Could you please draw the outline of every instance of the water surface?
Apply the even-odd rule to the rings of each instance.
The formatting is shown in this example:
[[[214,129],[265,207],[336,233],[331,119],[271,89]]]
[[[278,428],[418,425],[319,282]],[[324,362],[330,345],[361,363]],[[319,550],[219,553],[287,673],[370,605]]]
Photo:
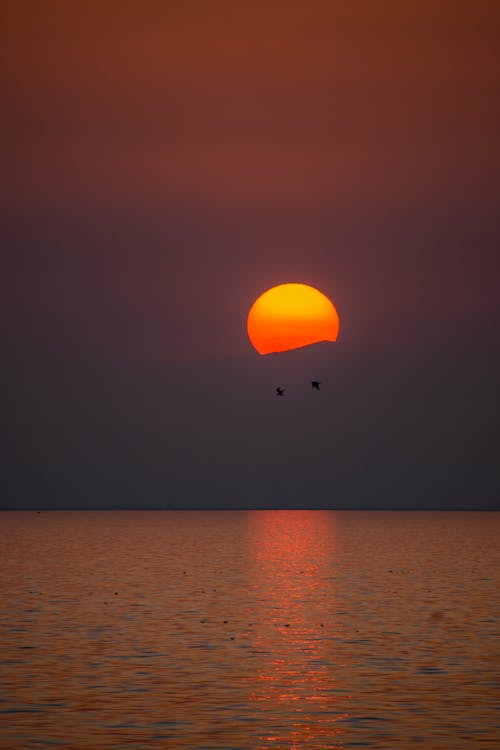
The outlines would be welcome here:
[[[0,707],[0,747],[5,748],[195,748],[199,750],[295,750],[361,747],[376,748],[495,748],[499,740],[498,595],[500,560],[499,513],[272,511],[206,512],[79,512],[5,513],[1,514]]]

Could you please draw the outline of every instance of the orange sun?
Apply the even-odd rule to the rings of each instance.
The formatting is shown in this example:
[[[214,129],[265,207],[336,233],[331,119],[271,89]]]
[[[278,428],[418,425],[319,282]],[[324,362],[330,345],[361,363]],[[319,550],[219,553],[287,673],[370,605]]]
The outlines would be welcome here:
[[[339,325],[339,318],[333,303],[322,293],[313,287],[299,283],[288,283],[273,287],[259,296],[250,309],[247,321],[248,336],[255,349],[261,354],[265,354],[285,351],[324,341],[335,341],[338,335]]]

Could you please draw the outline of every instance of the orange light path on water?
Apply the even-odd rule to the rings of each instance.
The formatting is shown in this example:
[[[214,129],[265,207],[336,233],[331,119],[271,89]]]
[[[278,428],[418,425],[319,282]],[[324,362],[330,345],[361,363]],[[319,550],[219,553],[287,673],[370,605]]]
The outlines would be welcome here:
[[[333,668],[332,638],[336,637],[336,628],[327,612],[336,603],[330,596],[327,601],[325,590],[335,564],[336,551],[331,546],[335,537],[334,514],[318,511],[271,511],[250,514],[250,533],[256,554],[252,575],[258,600],[274,604],[260,614],[268,626],[255,629],[253,647],[255,654],[269,654],[270,659],[258,662],[264,667],[256,677],[258,687],[248,698],[260,714],[259,724],[272,726],[274,731],[262,733],[259,747],[263,750],[286,747],[292,750],[302,750],[309,746],[341,750],[346,729],[341,724],[350,715],[346,709],[350,698],[341,690],[344,686]],[[269,721],[269,717],[277,717],[275,721]]]
[[[273,287],[259,296],[250,309],[247,321],[247,330],[250,341],[260,354],[265,354],[285,351],[324,341],[334,342],[338,338],[339,326],[339,316],[334,306],[327,296],[315,288],[301,283],[288,283]]]

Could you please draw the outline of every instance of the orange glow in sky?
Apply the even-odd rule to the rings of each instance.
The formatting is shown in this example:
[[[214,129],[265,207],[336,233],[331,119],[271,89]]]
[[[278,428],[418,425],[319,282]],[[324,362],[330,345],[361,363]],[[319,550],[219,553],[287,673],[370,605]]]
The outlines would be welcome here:
[[[285,351],[324,341],[336,341],[339,329],[339,318],[333,303],[322,293],[313,287],[299,283],[288,283],[273,287],[262,294],[253,304],[248,314],[247,327],[249,339],[257,351],[261,354]]]

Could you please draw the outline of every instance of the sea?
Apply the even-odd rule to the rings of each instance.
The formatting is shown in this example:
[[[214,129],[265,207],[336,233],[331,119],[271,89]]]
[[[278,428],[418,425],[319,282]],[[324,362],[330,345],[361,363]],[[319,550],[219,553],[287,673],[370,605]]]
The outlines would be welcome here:
[[[37,748],[100,749],[292,750],[358,748],[450,748],[491,750],[500,747],[499,634],[500,512],[258,511],[93,511],[3,512],[0,516],[0,747],[12,750]]]

